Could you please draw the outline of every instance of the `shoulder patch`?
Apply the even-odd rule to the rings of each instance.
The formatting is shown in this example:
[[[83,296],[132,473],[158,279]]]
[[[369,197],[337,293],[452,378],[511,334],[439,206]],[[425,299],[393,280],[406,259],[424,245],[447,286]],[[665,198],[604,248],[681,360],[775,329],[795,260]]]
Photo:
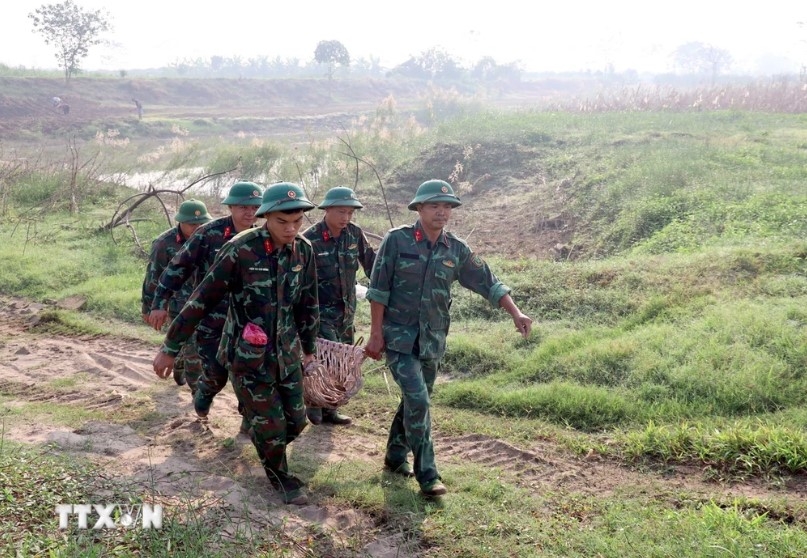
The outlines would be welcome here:
[[[484,266],[484,261],[479,255],[475,254],[473,254],[470,261],[474,267],[480,268]]]

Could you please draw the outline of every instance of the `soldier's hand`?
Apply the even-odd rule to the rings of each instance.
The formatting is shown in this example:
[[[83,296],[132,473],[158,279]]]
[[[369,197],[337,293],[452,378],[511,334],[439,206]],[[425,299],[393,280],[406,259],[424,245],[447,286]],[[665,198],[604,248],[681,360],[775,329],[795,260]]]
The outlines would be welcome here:
[[[382,334],[378,333],[379,334],[372,334],[364,348],[364,353],[369,357],[375,360],[380,360],[385,347],[385,343]]]
[[[175,357],[166,354],[159,350],[153,361],[153,368],[157,376],[164,379],[171,375],[173,371],[175,361]]]
[[[152,310],[149,315],[148,322],[155,330],[160,331],[167,320],[168,316],[168,312],[164,310]]]
[[[517,314],[519,315],[513,317],[514,325],[515,323],[516,328],[525,340],[529,336],[531,331],[531,327],[533,320],[529,317],[521,313]]]

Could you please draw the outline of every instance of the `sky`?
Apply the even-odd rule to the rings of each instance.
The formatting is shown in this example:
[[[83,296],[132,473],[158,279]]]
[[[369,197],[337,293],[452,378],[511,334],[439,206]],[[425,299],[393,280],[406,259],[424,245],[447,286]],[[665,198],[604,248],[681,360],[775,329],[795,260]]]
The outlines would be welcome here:
[[[673,71],[671,54],[678,45],[696,41],[729,51],[733,60],[732,71],[753,74],[797,72],[807,63],[807,24],[807,3],[794,0],[740,1],[712,0],[682,0],[658,3],[645,0],[562,0],[549,3],[526,0],[498,0],[491,2],[440,0],[409,0],[405,2],[297,0],[230,0],[220,3],[156,0],[119,1],[73,0],[84,9],[106,9],[114,30],[105,35],[114,45],[93,47],[81,66],[87,70],[143,69],[167,66],[173,62],[215,56],[250,58],[261,56],[310,62],[319,40],[338,40],[346,47],[352,59],[376,57],[383,67],[391,68],[431,48],[439,47],[467,67],[487,55],[500,64],[516,63],[526,72],[600,71],[612,66],[614,70],[659,73]],[[27,15],[42,5],[60,2],[56,0],[6,0],[0,10],[0,62],[12,67],[57,68],[53,50],[33,28]]]

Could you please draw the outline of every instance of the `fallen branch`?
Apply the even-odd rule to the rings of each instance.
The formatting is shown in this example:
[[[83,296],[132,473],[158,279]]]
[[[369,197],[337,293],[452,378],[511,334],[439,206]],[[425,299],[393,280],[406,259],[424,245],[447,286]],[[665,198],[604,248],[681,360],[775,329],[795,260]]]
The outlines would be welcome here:
[[[132,222],[130,217],[137,208],[145,202],[151,199],[156,199],[161,206],[165,215],[168,226],[172,226],[170,213],[161,195],[173,195],[184,201],[184,193],[201,182],[209,180],[215,177],[227,174],[232,172],[236,169],[229,169],[229,170],[218,172],[200,177],[181,189],[177,190],[169,189],[156,189],[152,186],[148,191],[135,194],[122,201],[118,206],[109,222],[101,227],[99,231],[110,231],[119,226]]]

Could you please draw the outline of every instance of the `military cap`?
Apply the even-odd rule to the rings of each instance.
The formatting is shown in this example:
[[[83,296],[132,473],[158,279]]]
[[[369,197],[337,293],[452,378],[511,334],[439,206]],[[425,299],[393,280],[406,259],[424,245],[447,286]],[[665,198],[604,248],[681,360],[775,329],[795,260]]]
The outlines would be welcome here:
[[[190,199],[183,202],[179,207],[174,219],[177,223],[202,224],[209,222],[212,218],[207,209],[205,204],[200,200]]]
[[[222,202],[223,205],[236,205],[257,206],[261,206],[261,199],[263,190],[260,186],[253,182],[239,181],[234,184],[230,189],[227,196]]]
[[[271,212],[291,210],[300,210],[307,211],[316,207],[313,203],[309,201],[305,193],[299,185],[287,182],[281,182],[268,186],[263,194],[262,203],[256,213],[256,216],[260,217]]]
[[[453,208],[461,205],[461,201],[455,194],[453,189],[450,184],[442,180],[433,179],[425,182],[419,186],[413,199],[408,205],[408,209],[413,211],[417,210],[417,205],[421,203],[437,203],[446,202],[452,204]]]
[[[329,207],[345,207],[362,208],[363,206],[358,199],[354,191],[347,187],[334,187],[327,192],[322,203],[319,204],[318,209],[325,209]]]

